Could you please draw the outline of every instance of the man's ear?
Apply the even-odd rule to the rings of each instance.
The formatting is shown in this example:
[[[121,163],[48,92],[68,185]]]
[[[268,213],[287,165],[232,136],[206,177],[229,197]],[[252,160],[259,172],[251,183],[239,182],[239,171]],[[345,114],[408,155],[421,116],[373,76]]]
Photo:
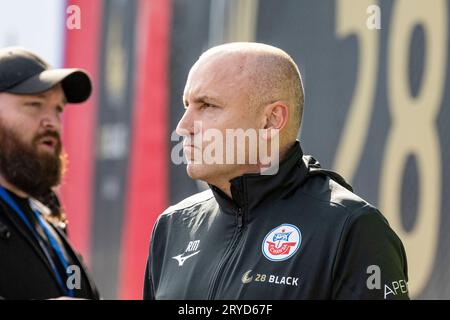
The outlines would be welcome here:
[[[265,121],[265,125],[264,129],[276,129],[281,130],[287,125],[289,114],[289,108],[285,102],[281,101],[277,101],[273,103],[266,106],[264,112]]]
[[[268,136],[272,136],[283,129],[287,125],[289,116],[289,107],[285,102],[281,101],[277,101],[268,105],[264,108],[263,117],[263,123],[262,128],[267,130]]]

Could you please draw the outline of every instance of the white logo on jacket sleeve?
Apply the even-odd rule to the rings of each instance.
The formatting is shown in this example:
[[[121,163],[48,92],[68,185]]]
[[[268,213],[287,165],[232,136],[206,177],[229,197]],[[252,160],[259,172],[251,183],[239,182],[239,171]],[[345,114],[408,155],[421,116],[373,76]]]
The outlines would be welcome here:
[[[180,267],[183,266],[184,262],[188,259],[194,256],[200,252],[200,250],[197,250],[199,246],[200,242],[200,240],[196,240],[194,241],[190,241],[184,253],[181,254],[173,257],[171,258],[177,260]]]
[[[266,258],[272,261],[283,261],[288,259],[296,253],[301,244],[302,237],[299,228],[291,224],[283,224],[271,230],[266,236],[262,244],[262,252]]]

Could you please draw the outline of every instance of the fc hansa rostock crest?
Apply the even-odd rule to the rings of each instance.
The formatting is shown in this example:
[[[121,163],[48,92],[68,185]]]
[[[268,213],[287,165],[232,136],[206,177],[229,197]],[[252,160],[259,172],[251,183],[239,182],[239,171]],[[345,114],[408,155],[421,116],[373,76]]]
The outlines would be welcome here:
[[[291,224],[283,224],[271,230],[266,236],[263,242],[262,247],[262,252],[266,258],[272,261],[283,261],[288,259],[296,253],[299,248],[301,244],[302,237],[299,228]]]

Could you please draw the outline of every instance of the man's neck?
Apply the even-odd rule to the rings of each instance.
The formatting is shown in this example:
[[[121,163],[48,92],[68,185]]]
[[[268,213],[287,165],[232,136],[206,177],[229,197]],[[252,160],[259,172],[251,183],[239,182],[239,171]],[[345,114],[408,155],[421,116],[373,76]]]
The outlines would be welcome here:
[[[24,198],[29,197],[29,195],[23,191],[19,189],[15,186],[7,181],[1,174],[0,176],[0,185],[2,186],[9,191],[10,191],[19,196]]]
[[[242,175],[248,173],[256,173],[261,172],[261,167],[251,167],[247,170],[244,170],[235,175],[231,177],[228,177],[224,179],[219,179],[213,182],[208,182],[218,188],[226,194],[231,200],[232,198],[231,189],[231,185],[230,181],[234,178]],[[287,144],[285,147],[280,150],[279,157],[279,162],[280,162],[285,159],[288,152],[292,149],[295,144],[295,142],[294,142]]]

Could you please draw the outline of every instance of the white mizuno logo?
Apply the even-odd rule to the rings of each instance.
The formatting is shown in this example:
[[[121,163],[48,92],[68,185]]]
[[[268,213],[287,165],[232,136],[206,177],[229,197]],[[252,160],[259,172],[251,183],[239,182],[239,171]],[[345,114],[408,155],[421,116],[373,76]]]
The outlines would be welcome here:
[[[176,256],[172,257],[173,259],[177,260],[180,267],[183,266],[184,262],[188,259],[194,256],[200,252],[200,250],[197,251],[198,248],[200,243],[200,240],[193,240],[195,241],[190,241],[184,253]],[[187,254],[191,252],[193,253],[189,254]]]
[[[185,254],[181,254],[177,256],[173,257],[172,258],[178,261],[180,267],[181,266],[182,266],[186,260],[199,253],[200,251],[200,250],[186,256],[182,256]]]

